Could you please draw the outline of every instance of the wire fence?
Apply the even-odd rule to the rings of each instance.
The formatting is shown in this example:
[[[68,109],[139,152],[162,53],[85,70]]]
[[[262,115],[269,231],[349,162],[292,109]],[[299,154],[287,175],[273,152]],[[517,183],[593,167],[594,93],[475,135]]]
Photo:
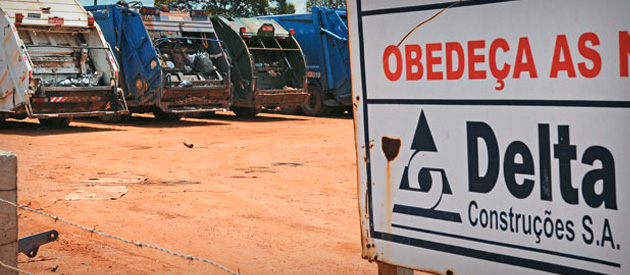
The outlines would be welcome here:
[[[0,262],[0,267],[4,267],[4,268],[8,269],[21,273],[29,275],[34,275],[33,273],[19,269],[19,268],[11,266],[6,264],[1,261]]]
[[[11,205],[20,209],[42,215],[49,218],[81,229],[88,232],[93,233],[109,238],[113,239],[139,247],[145,247],[157,250],[175,256],[189,260],[207,263],[216,267],[232,275],[240,275],[240,273],[231,270],[215,262],[202,258],[191,255],[182,254],[168,249],[146,243],[133,241],[103,232],[96,229],[87,227],[51,214],[46,213],[41,211],[0,198],[0,202]],[[10,268],[9,266],[1,265]]]

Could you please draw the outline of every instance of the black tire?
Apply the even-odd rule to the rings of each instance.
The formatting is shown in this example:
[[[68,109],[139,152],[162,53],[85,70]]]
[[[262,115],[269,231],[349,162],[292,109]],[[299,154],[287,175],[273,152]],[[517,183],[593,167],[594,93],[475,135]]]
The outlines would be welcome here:
[[[180,114],[170,113],[166,113],[161,110],[162,109],[157,108],[152,111],[155,118],[159,120],[178,120],[182,118],[182,115]]]
[[[130,114],[124,115],[120,115],[121,119],[120,120],[121,123],[126,123],[130,121],[131,121],[132,117],[132,116],[131,112]]]
[[[114,121],[115,115],[105,115],[101,116],[98,116],[97,119],[99,122],[108,123],[113,123]]]
[[[123,117],[122,115],[114,115],[114,117],[112,121],[112,123],[120,123],[122,121]]]
[[[332,111],[330,107],[326,106],[324,103],[324,98],[322,93],[318,87],[314,85],[308,85],[309,98],[306,103],[302,106],[302,110],[304,114],[311,116],[324,116],[329,115]]]
[[[343,116],[346,110],[344,107],[333,107],[335,108],[331,108],[331,115],[336,116]]]
[[[347,111],[350,116],[353,117],[354,115],[354,110],[353,106],[348,106],[344,108],[345,110],[346,111]]]
[[[237,117],[242,118],[253,118],[258,114],[259,110],[255,108],[251,107],[233,107],[232,110],[236,115]]]
[[[57,127],[68,127],[72,120],[72,118],[68,117],[64,117],[60,118],[40,118],[38,119],[40,124],[44,126]]]
[[[97,117],[98,121],[105,123],[118,123],[130,121],[131,115],[104,115],[102,116]]]
[[[279,108],[279,112],[283,114],[298,114],[299,112],[300,106],[283,106]]]
[[[191,116],[192,117],[196,118],[200,118],[205,119],[212,118],[216,117],[216,112],[214,111],[210,111],[208,112],[196,113]],[[188,115],[187,116],[188,118]]]
[[[4,116],[0,114],[0,127],[4,126],[6,123],[6,118]]]

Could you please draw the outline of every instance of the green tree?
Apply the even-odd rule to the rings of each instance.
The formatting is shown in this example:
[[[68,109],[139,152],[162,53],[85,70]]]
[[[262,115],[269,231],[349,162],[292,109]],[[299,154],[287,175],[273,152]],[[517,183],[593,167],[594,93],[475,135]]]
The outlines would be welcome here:
[[[180,0],[154,0],[154,5],[166,4],[167,5],[182,5],[190,9],[204,9],[214,15],[225,15],[235,17],[250,17],[263,15],[295,13],[295,7],[293,3],[289,3],[285,0],[194,0],[190,1]],[[271,2],[275,2],[275,5],[271,6]]]
[[[277,4],[276,5],[275,7],[271,7],[270,12],[272,14],[293,14],[296,12],[295,5],[292,3],[287,3],[287,0],[275,0],[273,1]]]
[[[306,8],[307,12],[311,12],[312,11],[312,7],[325,7],[334,8],[345,9],[346,7],[345,0],[307,0],[306,4]]]
[[[226,15],[236,17],[249,17],[269,14],[270,8],[268,0],[208,0],[203,2],[203,8],[204,8],[214,15]]]
[[[194,0],[190,1],[178,0],[154,0],[154,6],[167,5],[185,6],[188,9],[197,9],[201,8],[201,3],[202,5],[203,0]]]

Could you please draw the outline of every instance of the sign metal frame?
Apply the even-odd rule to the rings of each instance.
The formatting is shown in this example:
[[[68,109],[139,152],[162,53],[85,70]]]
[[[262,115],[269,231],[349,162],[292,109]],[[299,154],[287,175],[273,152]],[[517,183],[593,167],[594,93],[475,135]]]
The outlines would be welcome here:
[[[383,253],[381,247],[377,248],[377,240],[398,245],[410,246],[465,257],[523,268],[530,271],[538,271],[568,274],[601,274],[601,273],[583,268],[511,255],[502,254],[481,249],[450,244],[430,239],[422,239],[376,230],[374,223],[373,189],[374,181],[372,175],[372,149],[375,137],[370,135],[368,110],[371,106],[398,105],[447,106],[493,106],[528,107],[596,108],[630,109],[630,101],[609,100],[541,99],[437,99],[433,98],[413,99],[369,98],[367,90],[365,48],[363,19],[367,17],[412,12],[485,5],[507,2],[523,1],[520,0],[468,1],[427,4],[408,7],[399,7],[362,11],[362,0],[356,0],[348,6],[356,8],[348,11],[349,18],[355,17],[357,25],[351,27],[351,32],[356,31],[358,37],[351,37],[351,54],[358,54],[359,64],[353,63],[353,72],[360,71],[360,83],[353,83],[353,92],[355,107],[355,131],[357,142],[357,157],[359,165],[359,202],[361,218],[363,251],[362,256],[370,261],[374,260],[405,267],[423,270],[422,266],[404,265],[393,256]],[[554,251],[498,242],[426,229],[400,226],[405,229],[417,231],[442,238],[452,238],[492,245],[502,246],[525,251],[546,254],[620,268],[624,263]],[[441,270],[423,269],[430,272],[449,274],[455,272],[451,269]],[[358,81],[355,75],[352,81]]]

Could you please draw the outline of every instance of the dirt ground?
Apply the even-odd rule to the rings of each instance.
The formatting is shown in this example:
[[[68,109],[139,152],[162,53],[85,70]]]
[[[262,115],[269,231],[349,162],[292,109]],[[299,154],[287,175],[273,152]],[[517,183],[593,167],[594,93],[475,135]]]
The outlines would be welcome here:
[[[89,120],[74,121],[68,129],[43,128],[35,120],[9,121],[0,131],[0,149],[18,154],[18,203],[124,238],[143,242],[214,261],[243,274],[377,274],[376,264],[362,260],[357,197],[353,123],[350,116],[325,118],[272,114],[262,114],[254,120],[240,120],[227,112],[210,119],[185,118],[174,122],[157,121],[150,115],[135,116],[130,122],[112,125]],[[147,248],[141,248],[87,232],[34,213],[19,211],[19,237],[53,229],[60,231],[59,241],[41,247],[38,256],[32,259],[19,255],[19,268],[39,274],[165,274],[227,274],[209,264],[187,260]]]

